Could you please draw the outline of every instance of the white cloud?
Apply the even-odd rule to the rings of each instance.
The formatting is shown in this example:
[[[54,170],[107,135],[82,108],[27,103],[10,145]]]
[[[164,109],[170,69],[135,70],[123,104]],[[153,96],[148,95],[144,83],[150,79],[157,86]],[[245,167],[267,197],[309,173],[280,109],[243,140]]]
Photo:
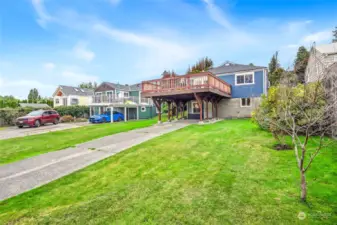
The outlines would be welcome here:
[[[202,0],[206,5],[208,13],[212,19],[220,25],[224,27],[229,30],[232,29],[232,26],[230,22],[225,16],[223,12],[218,6],[214,4],[213,0]]]
[[[48,22],[53,20],[53,19],[47,12],[44,6],[44,0],[32,0],[32,3],[35,10],[38,15],[39,18],[37,20],[38,24],[42,27],[45,28]]]
[[[49,63],[45,63],[44,66],[45,69],[51,71],[55,68],[55,64],[51,62],[47,62]]]
[[[77,43],[73,49],[74,56],[80,59],[82,59],[88,62],[92,61],[95,57],[95,53],[87,48],[88,43],[80,41],[80,42]]]
[[[321,31],[319,32],[313,33],[308,35],[303,38],[303,41],[306,43],[310,43],[310,44],[314,42],[318,43],[327,41],[331,40],[331,31]]]
[[[56,86],[57,85],[53,85],[45,83],[39,82],[41,81],[33,80],[21,79],[13,81],[9,79],[1,79],[0,77],[0,87],[1,87],[0,91],[0,95],[11,95],[15,94],[16,97],[20,99],[24,99],[26,98],[28,94],[30,89],[35,88],[37,88],[41,96],[49,95],[45,93],[50,93],[55,90]]]
[[[65,71],[62,73],[62,77],[66,79],[68,83],[69,82],[73,84],[71,85],[78,85],[79,83],[86,82],[91,82],[96,81],[96,82],[100,79],[96,76],[90,75],[83,73],[74,72],[70,71]]]

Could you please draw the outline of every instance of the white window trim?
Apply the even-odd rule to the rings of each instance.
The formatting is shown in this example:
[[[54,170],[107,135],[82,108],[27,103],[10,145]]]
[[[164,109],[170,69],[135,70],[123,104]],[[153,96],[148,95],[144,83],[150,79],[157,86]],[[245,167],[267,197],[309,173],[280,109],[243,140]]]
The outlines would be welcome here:
[[[96,96],[98,94],[102,95],[102,92],[95,92],[94,95]]]
[[[106,91],[106,96],[108,96],[108,93],[111,93],[112,96],[114,92],[112,91]]]
[[[251,107],[252,105],[252,98],[240,98],[240,107],[247,108]],[[242,105],[242,99],[250,99],[250,104],[248,107],[247,105],[245,106]]]
[[[245,73],[241,73],[235,74],[235,86],[250,85],[254,85],[255,83],[255,73],[253,72],[247,72]],[[245,75],[252,75],[252,83],[248,83],[238,84],[237,81],[237,76],[243,76]]]
[[[124,92],[124,95],[123,97],[127,98],[131,97],[130,96],[129,92]],[[127,93],[127,96],[124,96],[126,95]]]
[[[198,105],[197,101],[191,101],[190,104],[190,112],[188,113],[193,114],[200,114],[200,112],[198,113],[193,112],[193,103],[197,103]],[[201,109],[200,110],[201,112]]]

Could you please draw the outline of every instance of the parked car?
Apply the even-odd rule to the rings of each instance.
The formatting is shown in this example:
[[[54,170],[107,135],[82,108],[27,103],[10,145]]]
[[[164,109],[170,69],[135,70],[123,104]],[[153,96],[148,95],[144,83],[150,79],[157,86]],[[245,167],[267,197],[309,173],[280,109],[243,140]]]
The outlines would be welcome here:
[[[90,117],[89,120],[90,123],[100,123],[111,122],[111,115],[110,111],[107,111],[100,115],[95,115]],[[113,121],[123,121],[124,119],[124,115],[122,113],[115,111],[113,111]]]
[[[47,123],[59,124],[60,116],[57,111],[51,110],[39,110],[37,111],[33,111],[26,115],[27,116],[20,117],[16,119],[16,125],[20,128],[22,128],[24,126],[34,127],[38,127]]]

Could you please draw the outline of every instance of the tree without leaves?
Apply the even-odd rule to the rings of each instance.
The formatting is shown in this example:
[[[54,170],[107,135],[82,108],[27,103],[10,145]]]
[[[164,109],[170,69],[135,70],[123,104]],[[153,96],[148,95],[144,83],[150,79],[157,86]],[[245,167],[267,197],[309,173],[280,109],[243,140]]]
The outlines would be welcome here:
[[[287,78],[283,79],[275,94],[273,113],[265,116],[270,124],[274,127],[274,134],[277,136],[289,135],[291,137],[300,177],[301,200],[306,201],[307,197],[307,189],[306,174],[314,160],[319,153],[326,145],[330,143],[331,139],[327,138],[326,135],[331,135],[337,126],[337,118],[336,114],[337,106],[337,71],[323,73],[318,82],[306,84],[307,85],[300,84],[295,87],[291,86],[291,81],[286,82]],[[328,80],[330,83],[329,90],[325,84]],[[308,146],[308,141],[312,139],[311,146]],[[307,154],[310,154],[309,159]]]
[[[209,69],[213,67],[213,63],[212,59],[208,58],[209,57],[204,57],[196,62],[191,68],[190,65],[187,71],[188,74],[193,73],[198,73],[209,70]]]
[[[165,70],[164,71],[162,74],[163,79],[164,78],[177,76],[177,74],[173,71],[175,70],[170,71],[169,69],[169,71]]]
[[[305,83],[305,73],[309,58],[310,54],[304,46],[300,46],[302,47],[299,47],[296,58],[294,64],[294,70],[297,76],[298,82],[301,83]]]

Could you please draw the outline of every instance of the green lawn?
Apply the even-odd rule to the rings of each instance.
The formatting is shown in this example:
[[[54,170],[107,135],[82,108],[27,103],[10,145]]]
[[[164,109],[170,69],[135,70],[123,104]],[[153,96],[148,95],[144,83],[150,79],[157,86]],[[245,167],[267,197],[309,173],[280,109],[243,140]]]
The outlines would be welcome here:
[[[4,140],[0,140],[0,165],[20,160],[48,152],[60,150],[71,146],[102,137],[113,134],[150,126],[157,123],[157,119],[153,119],[149,120],[144,120],[114,123],[98,124],[60,131],[51,132],[43,134],[15,138]]]
[[[248,120],[231,120],[203,126],[193,125],[172,133],[167,134],[132,148],[49,184],[0,203],[0,224],[194,224],[327,224],[336,224],[337,194],[337,170],[336,143],[323,151],[316,159],[307,175],[309,190],[308,204],[304,204],[299,201],[299,179],[293,151],[276,151],[269,148],[275,143],[269,133],[261,131]],[[306,212],[307,218],[300,221],[297,216],[299,212]]]

